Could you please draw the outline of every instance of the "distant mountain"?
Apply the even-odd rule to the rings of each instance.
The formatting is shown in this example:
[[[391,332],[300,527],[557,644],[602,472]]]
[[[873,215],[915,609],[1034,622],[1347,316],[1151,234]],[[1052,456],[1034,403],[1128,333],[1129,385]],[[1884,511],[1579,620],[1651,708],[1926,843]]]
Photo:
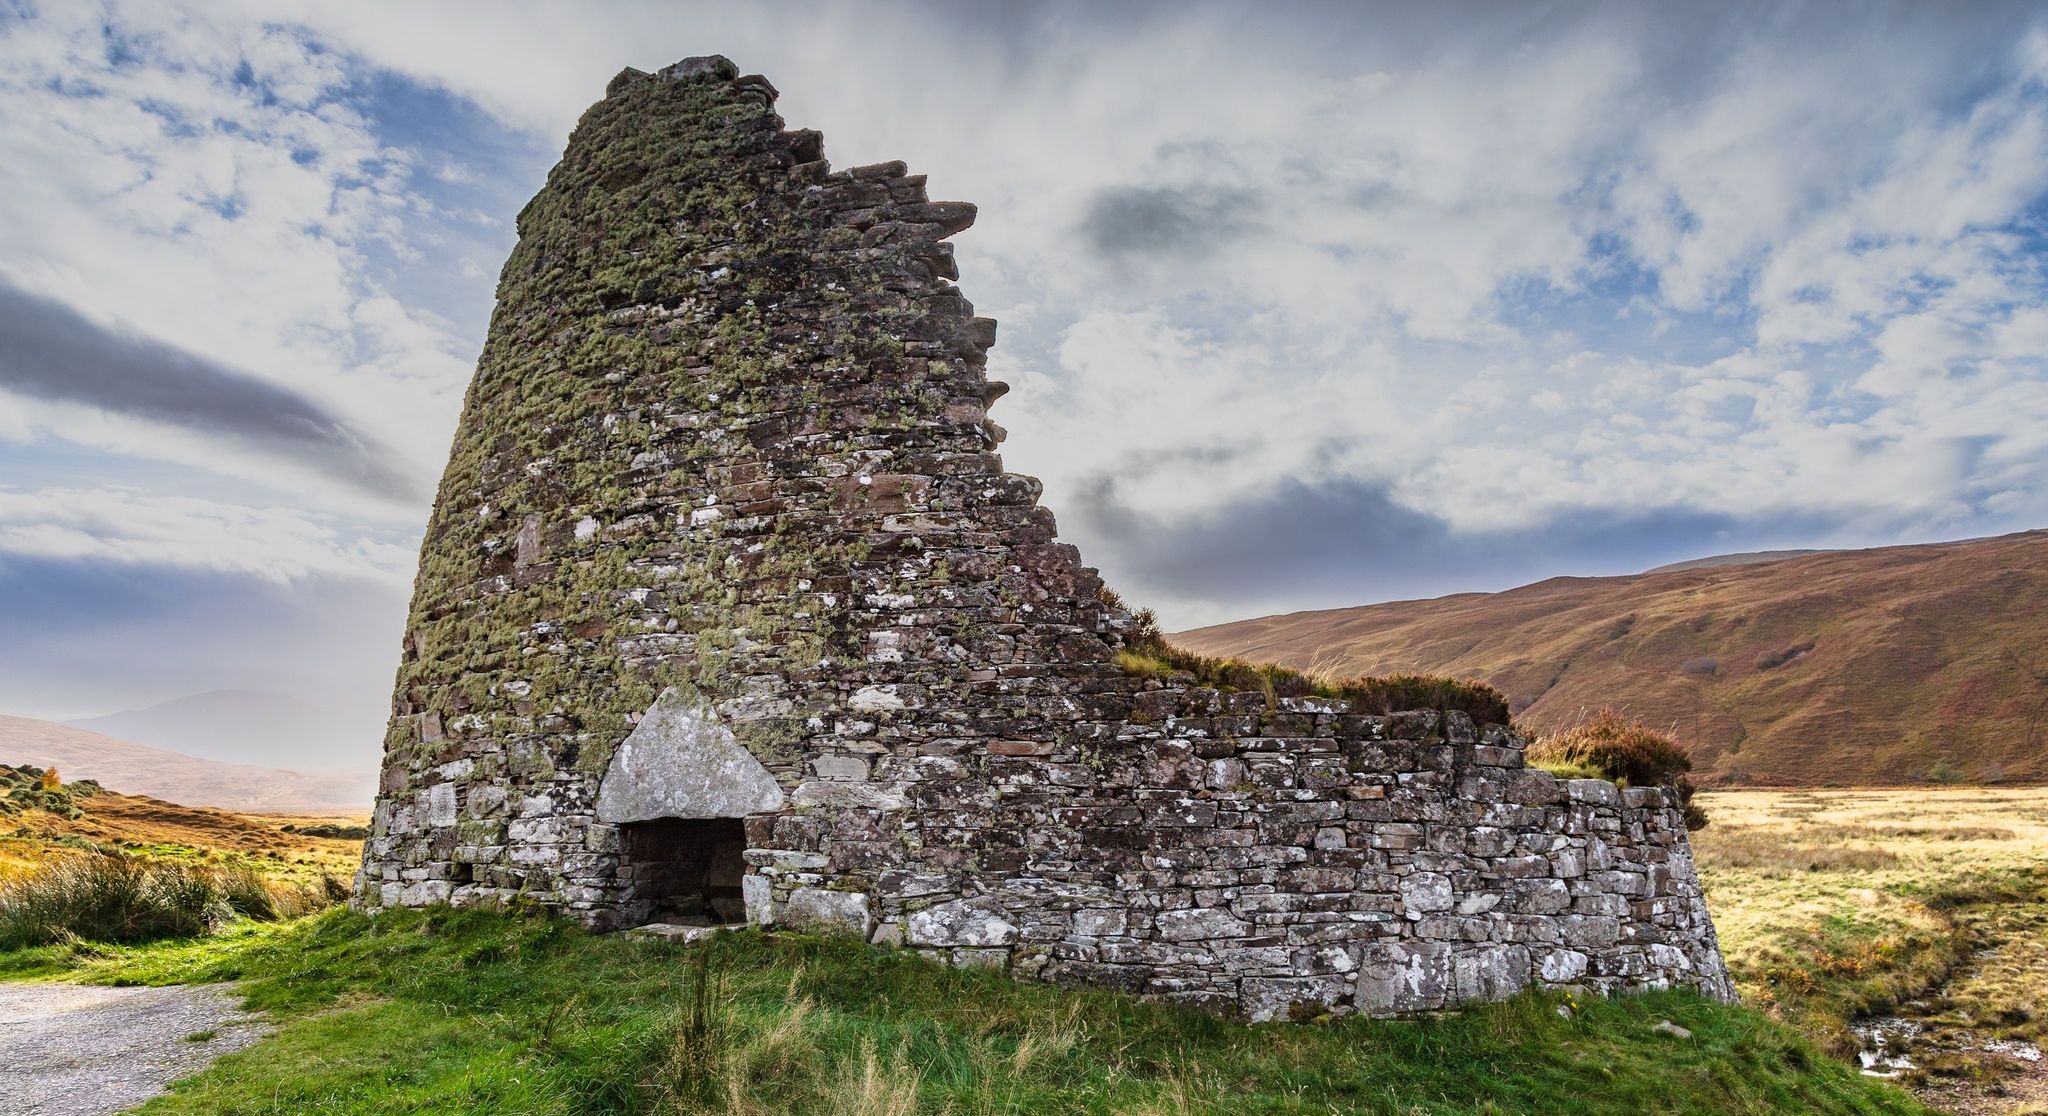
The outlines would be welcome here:
[[[259,691],[225,690],[198,694],[139,709],[70,721],[72,726],[200,758],[234,764],[275,765],[315,771],[361,771],[375,768],[380,763],[383,740],[381,725],[365,724],[362,720],[285,695]]]
[[[1658,566],[1645,572],[1650,573],[1663,573],[1728,566],[1758,564],[1828,552],[1808,549],[1749,552],[1712,556]]]
[[[1787,784],[1887,784],[1935,778],[2048,780],[2048,530],[1985,539],[1856,551],[1827,551],[1733,564],[1724,562],[1623,577],[1553,579],[1508,591],[1283,615],[1213,626],[1170,637],[1192,649],[1344,674],[1421,671],[1483,678],[1507,692],[1522,724],[1544,730],[1609,703],[1677,733],[1707,778]]]
[[[0,762],[58,768],[65,780],[90,778],[123,791],[176,802],[241,810],[283,811],[333,809],[366,810],[374,795],[375,776],[368,767],[355,774],[315,774],[258,766],[224,764],[130,742],[54,722],[0,715]]]

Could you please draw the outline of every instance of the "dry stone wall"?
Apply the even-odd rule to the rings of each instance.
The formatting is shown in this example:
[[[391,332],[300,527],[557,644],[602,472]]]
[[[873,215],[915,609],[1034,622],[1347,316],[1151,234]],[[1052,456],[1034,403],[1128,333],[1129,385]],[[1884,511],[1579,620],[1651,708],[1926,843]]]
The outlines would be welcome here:
[[[1666,790],[1557,779],[1523,766],[1521,739],[1455,712],[1358,713],[1339,701],[1231,692],[1129,675],[1114,664],[1134,622],[1056,532],[1035,480],[1003,471],[988,407],[1006,390],[983,371],[996,328],[961,296],[948,238],[973,222],[973,206],[933,200],[900,162],[831,171],[816,132],[785,129],[768,82],[715,57],[619,76],[580,122],[545,188],[527,208],[425,540],[397,685],[382,784],[356,898],[365,907],[525,900],[609,929],[648,921],[690,875],[703,913],[853,931],[955,964],[1005,967],[1021,978],[1107,985],[1259,1019],[1429,1009],[1550,984],[1614,990],[1673,985],[1731,995],[1676,803]]]

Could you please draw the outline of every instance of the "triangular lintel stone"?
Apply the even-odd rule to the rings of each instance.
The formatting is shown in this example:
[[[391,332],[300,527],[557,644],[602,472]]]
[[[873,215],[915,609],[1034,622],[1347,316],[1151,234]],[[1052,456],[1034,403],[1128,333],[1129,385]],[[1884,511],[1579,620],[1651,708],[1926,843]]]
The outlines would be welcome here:
[[[674,687],[664,691],[615,753],[599,789],[597,818],[608,825],[664,818],[734,818],[783,809],[786,797],[771,773],[742,745],[711,709],[688,703]]]

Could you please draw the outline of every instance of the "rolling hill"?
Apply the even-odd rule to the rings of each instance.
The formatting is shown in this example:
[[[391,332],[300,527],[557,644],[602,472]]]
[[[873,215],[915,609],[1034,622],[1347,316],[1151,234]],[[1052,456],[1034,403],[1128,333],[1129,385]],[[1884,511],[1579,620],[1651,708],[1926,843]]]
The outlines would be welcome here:
[[[1233,655],[1334,674],[1429,672],[1482,678],[1505,691],[1525,728],[1547,731],[1609,703],[1674,733],[1689,746],[1705,780],[1789,785],[1902,783],[1926,780],[2048,780],[2048,530],[1960,542],[1695,563],[1624,577],[1552,579],[1512,590],[1265,617],[1177,633],[1172,642],[1208,655]]]
[[[274,768],[216,762],[126,741],[54,722],[0,715],[0,762],[58,768],[66,779],[90,778],[128,792],[176,802],[244,810],[366,809],[374,796],[374,776],[367,771],[359,774],[313,774]]]
[[[196,694],[144,708],[66,722],[73,727],[221,763],[267,766],[283,762],[296,769],[361,772],[377,768],[382,756],[383,728],[380,720],[368,724],[339,710],[318,706],[287,695],[260,691],[226,690]]]
[[[361,858],[362,815],[335,813],[323,816],[245,814],[204,806],[189,806],[69,780],[56,800],[66,808],[52,809],[49,796],[25,801],[13,794],[0,797],[0,882],[17,873],[31,872],[51,858],[85,849],[120,850],[158,857],[241,862],[274,874],[347,876]],[[0,790],[12,790],[40,771],[0,765]]]

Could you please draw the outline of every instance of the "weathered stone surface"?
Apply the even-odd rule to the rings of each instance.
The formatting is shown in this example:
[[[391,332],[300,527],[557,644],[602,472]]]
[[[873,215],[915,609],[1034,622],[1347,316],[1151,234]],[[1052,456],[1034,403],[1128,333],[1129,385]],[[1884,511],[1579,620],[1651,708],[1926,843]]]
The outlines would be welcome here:
[[[1242,982],[1241,1011],[1250,1022],[1311,1018],[1331,1012],[1334,1007],[1345,1002],[1352,991],[1350,978],[1338,975],[1297,977],[1248,977]]]
[[[686,925],[667,923],[651,923],[630,929],[626,932],[628,937],[657,939],[687,944],[703,941],[721,932],[725,927],[713,925]]]
[[[666,690],[616,750],[600,785],[596,806],[597,819],[611,824],[660,818],[734,818],[781,809],[786,797],[774,778],[710,711],[689,706],[675,689]]]
[[[1452,951],[1448,945],[1417,942],[1381,942],[1362,947],[1356,987],[1356,1006],[1363,1012],[1381,1015],[1435,1009],[1443,1006],[1450,988]]]
[[[871,904],[866,894],[802,887],[792,892],[782,914],[782,921],[799,928],[855,934],[866,939],[873,931]]]
[[[941,947],[993,947],[1010,945],[1018,941],[1019,929],[1005,918],[1005,910],[998,902],[988,899],[968,899],[939,904],[913,913],[907,921],[906,941],[911,945]]]
[[[774,113],[774,87],[716,56],[619,76],[580,122],[546,187],[527,208],[426,538],[396,686],[385,768],[356,895],[364,907],[530,900],[607,929],[655,916],[660,880],[703,869],[703,907],[720,917],[849,933],[956,965],[999,966],[1023,978],[1088,983],[1260,1019],[1432,1010],[1544,983],[1608,991],[1676,985],[1731,995],[1674,799],[1527,769],[1514,731],[1436,710],[1367,711],[1329,700],[1126,675],[1115,663],[1136,623],[1058,534],[1035,479],[1005,472],[988,409],[1005,391],[984,374],[996,327],[962,297],[947,237],[969,226],[973,206],[933,200],[900,162],[832,171],[821,138]]]

